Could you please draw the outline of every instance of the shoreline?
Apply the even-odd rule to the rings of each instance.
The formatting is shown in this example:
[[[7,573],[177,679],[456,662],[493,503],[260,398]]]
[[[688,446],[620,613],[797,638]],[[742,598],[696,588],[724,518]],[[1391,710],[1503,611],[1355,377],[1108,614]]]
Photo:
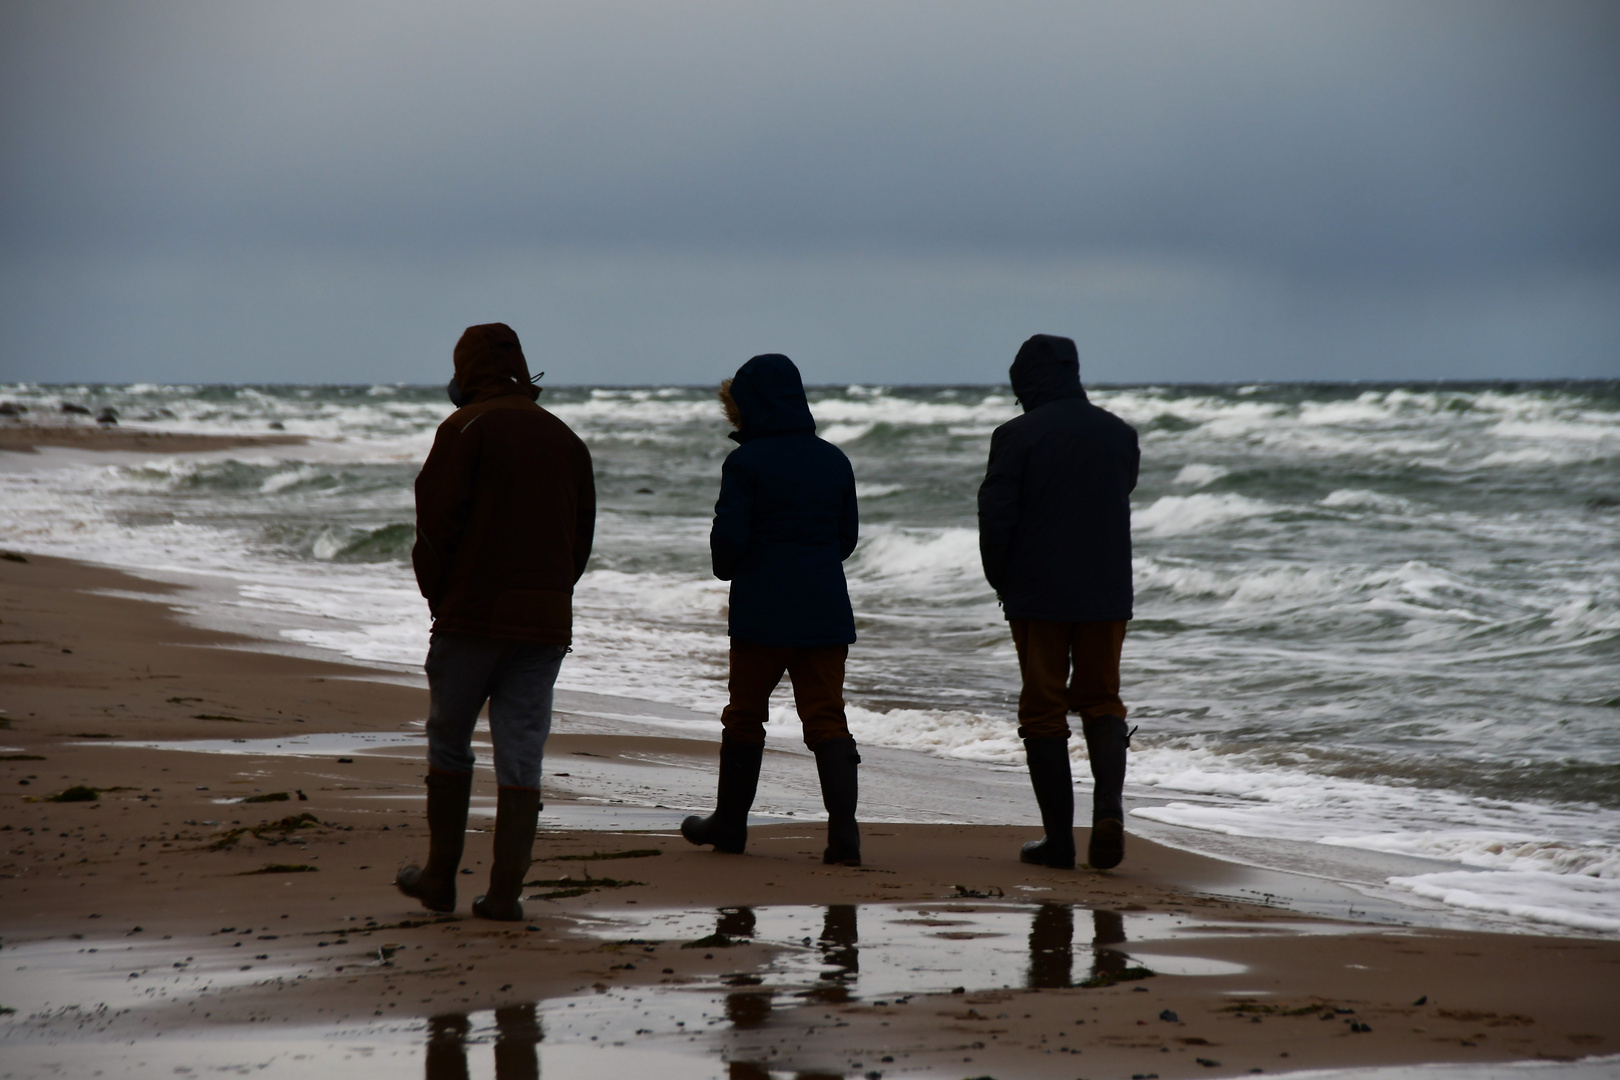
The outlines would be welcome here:
[[[65,448],[105,452],[195,453],[252,447],[306,445],[310,439],[301,435],[275,434],[253,435],[211,435],[78,423],[43,424],[25,423],[0,423],[0,452],[35,453],[42,447]]]
[[[721,856],[687,846],[668,826],[684,811],[638,798],[638,791],[701,791],[711,784],[713,739],[682,737],[683,711],[659,706],[677,726],[615,725],[612,699],[561,707],[548,758],[547,800],[530,895],[589,891],[527,902],[531,924],[437,921],[389,888],[394,868],[421,855],[419,726],[427,696],[390,671],[255,650],[252,639],[188,627],[165,604],[177,590],[116,571],[44,556],[0,564],[0,683],[5,695],[0,791],[7,805],[0,930],[10,962],[0,974],[0,1045],[66,1047],[224,1023],[290,1025],[391,1022],[535,1004],[543,1014],[591,1003],[576,1040],[594,1048],[616,1030],[630,994],[746,1012],[694,1035],[673,1027],[628,1041],[677,1055],[847,1070],[890,1046],[886,1075],[1128,1076],[1149,1069],[1164,1077],[1371,1064],[1577,1058],[1620,1051],[1609,1020],[1620,1003],[1620,942],[1337,922],[1235,898],[1254,881],[1252,870],[1131,837],[1127,863],[1114,873],[1048,871],[1015,861],[1028,826],[867,823],[865,868],[822,867],[818,823],[778,817],[753,831],[748,857]],[[915,934],[923,951],[989,949],[960,995],[926,975],[900,1008],[883,985]],[[232,755],[117,745],[135,742],[297,740],[313,732],[378,742],[370,748]],[[481,760],[461,908],[480,887],[494,787]],[[1126,949],[1165,970],[1135,985],[1076,986]],[[888,751],[867,767],[872,802],[906,797],[905,774]],[[779,789],[815,783],[804,756],[783,748],[766,756]],[[834,964],[841,949],[863,955],[850,979],[827,986],[809,969]],[[78,784],[101,789],[94,802],[25,802]],[[740,912],[722,951],[685,948]],[[86,1024],[80,1010],[129,998],[129,1013]],[[1128,942],[1111,950],[1092,923],[1119,918]],[[1371,1033],[1320,1022],[1350,1008]],[[826,918],[821,931],[791,937],[783,927]],[[576,857],[637,850],[661,852],[620,861]],[[833,912],[860,925],[844,946]],[[155,998],[130,996],[161,978],[169,989]],[[1067,929],[1038,943],[1042,920]],[[314,871],[255,873],[296,864]],[[315,823],[276,824],[308,812]]]
[[[1511,623],[1552,651],[1548,677],[1561,688],[1520,702],[1526,722],[1504,722],[1502,704],[1539,679],[1451,678],[1475,653],[1461,624],[1401,564],[1401,520],[1432,514],[1452,499],[1376,484],[1409,509],[1395,513],[1334,457],[1304,500],[1228,477],[1205,495],[1207,449],[1226,462],[1241,444],[1211,450],[1190,434],[1150,477],[1140,509],[1151,613],[1133,629],[1129,676],[1146,726],[1125,792],[1134,831],[1206,855],[1346,883],[1429,924],[1579,935],[1616,933],[1616,894],[1599,879],[1614,867],[1620,817],[1602,771],[1617,751],[1606,711],[1578,684],[1603,638],[1601,597],[1560,576],[1573,606],[1542,611],[1554,624]],[[147,388],[107,399],[135,416],[161,404],[177,410],[176,429],[254,435],[281,421],[312,438],[308,445],[172,455],[46,448],[33,455],[0,455],[14,541],[185,585],[188,622],[261,639],[251,647],[390,668],[416,680],[427,629],[402,556],[410,541],[409,484],[444,405],[439,390],[329,393],[319,387],[217,394]],[[851,719],[861,743],[914,750],[954,777],[1022,767],[1022,751],[1007,722],[1017,675],[1009,638],[984,596],[966,520],[895,468],[886,439],[865,445],[863,420],[839,429],[858,442],[874,514],[849,571],[871,619],[851,660]],[[561,680],[563,687],[655,698],[718,713],[724,686],[724,585],[711,580],[700,548],[710,502],[702,456],[715,447],[683,417],[714,406],[676,394],[569,394],[556,404],[602,439],[609,547],[580,587],[580,636]],[[1316,579],[1295,574],[1315,540],[1266,556],[1264,545],[1232,564],[1182,527],[1230,499],[1247,515],[1221,525],[1243,534],[1312,534],[1285,525],[1298,512],[1325,521],[1322,542],[1362,535],[1371,563]],[[935,421],[955,415],[983,436],[1004,402],[834,394],[838,417],[883,416],[922,448]],[[1470,595],[1486,625],[1517,603],[1539,612],[1550,593],[1513,571]],[[1034,820],[1025,786],[1015,783],[951,818],[1016,825]],[[1463,467],[1494,439],[1446,411],[1447,423]],[[1196,416],[1206,405],[1155,394],[1131,404],[1134,416]],[[1385,650],[1431,618],[1458,632],[1428,648]],[[982,465],[953,434],[944,475],[960,484]],[[1357,629],[1366,604],[1394,603],[1393,621],[1365,640]],[[1380,403],[1377,430],[1391,436],[1410,420],[1402,396]],[[683,467],[657,480],[664,437]],[[1296,657],[1297,671],[1265,675],[1277,656]],[[1088,793],[1084,751],[1075,747],[1077,788]],[[1447,547],[1427,546],[1433,565],[1450,566]],[[1315,430],[1301,403],[1294,434]],[[936,793],[908,804],[939,810]],[[1301,598],[1321,585],[1325,607]],[[1353,459],[1373,446],[1338,446]],[[1561,719],[1553,699],[1575,702]],[[1170,467],[1199,464],[1186,479]],[[1277,633],[1298,622],[1303,638]]]

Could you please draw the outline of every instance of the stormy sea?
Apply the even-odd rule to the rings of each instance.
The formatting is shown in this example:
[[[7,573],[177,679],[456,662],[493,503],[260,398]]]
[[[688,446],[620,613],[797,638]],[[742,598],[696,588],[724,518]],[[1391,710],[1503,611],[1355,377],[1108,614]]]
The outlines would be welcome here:
[[[1143,468],[1133,502],[1137,615],[1126,642],[1122,680],[1136,733],[1128,788],[1135,822],[1196,848],[1200,837],[1307,844],[1437,860],[1423,872],[1391,877],[1390,889],[1512,929],[1620,934],[1620,381],[1569,383],[1121,386],[1092,389],[1092,398],[1138,428]],[[309,437],[308,444],[162,456],[49,449],[0,462],[0,546],[89,560],[200,588],[202,615],[293,646],[404,669],[418,668],[427,645],[428,615],[411,578],[412,480],[449,405],[441,389],[406,386],[10,386],[0,397],[54,418],[64,402],[117,412],[123,429]],[[851,726],[860,741],[992,767],[1022,763],[1013,717],[1018,674],[1010,638],[978,565],[974,502],[993,428],[1019,411],[1008,388],[853,386],[811,390],[819,431],[854,461],[862,518],[861,543],[846,565],[860,636],[850,655]],[[584,437],[595,459],[600,505],[595,553],[576,595],[576,639],[559,686],[717,711],[724,698],[726,585],[710,576],[706,537],[728,431],[711,388],[551,388],[540,400]],[[797,737],[785,688],[777,699],[775,739]]]

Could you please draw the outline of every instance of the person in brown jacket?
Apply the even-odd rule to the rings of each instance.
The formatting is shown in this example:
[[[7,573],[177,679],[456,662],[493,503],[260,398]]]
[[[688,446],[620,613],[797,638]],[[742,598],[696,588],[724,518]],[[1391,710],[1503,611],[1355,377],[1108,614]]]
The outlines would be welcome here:
[[[494,852],[488,892],[472,902],[475,916],[516,922],[524,917],[519,899],[536,832],[543,753],[551,722],[553,686],[571,639],[571,594],[590,557],[596,503],[591,458],[585,445],[563,422],[540,406],[517,335],[503,323],[468,327],[455,348],[450,396],[457,409],[438,428],[432,449],[416,481],[417,537],[412,556],[416,577],[433,619],[426,669],[429,681],[427,808],[431,850],[424,866],[406,866],[396,877],[399,890],[434,911],[454,911],[475,759],[470,742],[476,719],[487,700],[498,790]]]

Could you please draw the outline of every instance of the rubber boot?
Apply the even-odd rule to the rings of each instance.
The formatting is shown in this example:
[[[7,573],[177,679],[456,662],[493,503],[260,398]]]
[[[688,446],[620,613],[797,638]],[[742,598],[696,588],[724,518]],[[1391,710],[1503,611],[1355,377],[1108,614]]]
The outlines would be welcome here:
[[[824,851],[823,863],[829,865],[861,866],[860,837],[856,816],[858,796],[858,767],[860,760],[853,737],[840,737],[822,740],[814,748],[824,805],[828,813],[828,844]]]
[[[1122,793],[1126,770],[1126,754],[1131,734],[1123,718],[1106,715],[1082,720],[1094,784],[1092,827],[1087,860],[1094,869],[1112,869],[1123,860],[1124,842]]]
[[[530,867],[538,814],[541,807],[540,792],[535,789],[504,787],[498,790],[496,824],[488,892],[475,898],[472,907],[473,914],[482,918],[501,921],[523,921],[524,914],[520,901],[524,878]]]
[[[707,817],[689,816],[681,824],[682,836],[695,845],[712,845],[717,852],[740,854],[745,851],[747,836],[747,816],[755,798],[764,748],[763,744],[748,744],[736,742],[723,735],[721,741],[716,811]]]
[[[1063,869],[1073,868],[1075,861],[1075,848],[1073,836],[1073,797],[1072,778],[1066,737],[1051,736],[1025,739],[1027,762],[1045,833],[1043,839],[1023,844],[1020,857],[1023,862]]]
[[[427,793],[427,820],[430,836],[430,850],[425,866],[408,865],[397,874],[395,886],[407,896],[417,899],[429,910],[440,912],[454,912],[456,904],[456,876],[463,853],[469,801],[473,775],[430,771],[425,778]]]

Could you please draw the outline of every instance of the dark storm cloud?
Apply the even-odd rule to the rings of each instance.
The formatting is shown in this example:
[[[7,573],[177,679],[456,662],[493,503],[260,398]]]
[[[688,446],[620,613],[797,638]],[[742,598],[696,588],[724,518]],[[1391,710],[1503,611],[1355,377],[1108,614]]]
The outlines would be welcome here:
[[[1292,309],[1279,290],[1369,289],[1366,305],[1395,279],[1446,297],[1473,282],[1494,295],[1525,274],[1609,297],[1620,266],[1620,8],[1611,3],[624,4],[151,3],[129,5],[12,2],[0,10],[0,221],[11,281],[58,273],[63,288],[125,260],[207,279],[210,266],[254,263],[266,303],[336,319],[299,292],[318,271],[341,296],[346,265],[369,295],[381,277],[426,294],[444,288],[420,267],[514,259],[542,277],[561,252],[589,259],[638,249],[733,261],[757,258],[943,260],[954,267],[1114,263],[1196,264],[1198,275],[1270,281],[1274,296],[1237,319],[1321,320],[1342,330],[1377,312],[1343,315],[1314,300]],[[1583,332],[1602,348],[1616,329],[1582,308]],[[983,278],[965,269],[942,297]],[[133,310],[130,288],[108,286]]]

